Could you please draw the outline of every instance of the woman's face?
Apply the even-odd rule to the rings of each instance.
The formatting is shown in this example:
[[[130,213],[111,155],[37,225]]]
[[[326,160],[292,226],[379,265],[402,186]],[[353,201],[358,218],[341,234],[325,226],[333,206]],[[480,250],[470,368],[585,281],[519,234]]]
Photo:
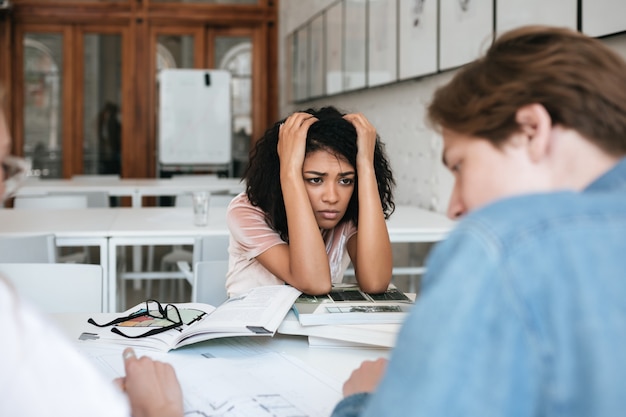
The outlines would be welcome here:
[[[336,226],[343,217],[346,211],[355,187],[356,169],[342,157],[323,150],[319,150],[306,155],[303,166],[303,177],[308,195],[318,226],[323,229],[330,229]]]

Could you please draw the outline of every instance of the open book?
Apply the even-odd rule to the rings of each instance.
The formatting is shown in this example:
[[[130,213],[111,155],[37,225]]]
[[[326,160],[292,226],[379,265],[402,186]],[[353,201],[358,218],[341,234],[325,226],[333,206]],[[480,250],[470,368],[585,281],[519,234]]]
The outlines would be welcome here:
[[[314,325],[347,324],[398,324],[403,322],[412,306],[413,302],[409,297],[391,284],[386,292],[379,294],[369,294],[362,292],[356,284],[335,284],[329,294],[318,296],[300,295],[294,304],[293,310],[301,325],[306,326]]]
[[[162,351],[167,351],[198,342],[216,338],[238,336],[273,336],[300,293],[297,289],[287,285],[257,287],[244,294],[230,299],[217,307],[201,303],[178,303],[162,306],[168,313],[180,319],[181,325],[174,326],[175,321],[165,319],[157,312],[147,315],[145,302],[117,315],[121,318],[129,318],[111,326],[101,327],[89,324],[87,330],[81,335],[80,340],[118,344]],[[157,333],[142,337],[137,337],[149,332]],[[166,326],[171,328],[161,332]],[[174,315],[172,306],[176,307]]]

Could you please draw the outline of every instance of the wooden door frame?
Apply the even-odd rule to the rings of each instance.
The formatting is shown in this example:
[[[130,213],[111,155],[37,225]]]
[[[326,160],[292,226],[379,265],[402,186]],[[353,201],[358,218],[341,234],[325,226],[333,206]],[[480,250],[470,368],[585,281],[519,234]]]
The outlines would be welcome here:
[[[24,96],[25,92],[24,67],[24,51],[23,46],[26,33],[56,33],[62,35],[62,65],[60,69],[62,76],[61,104],[62,118],[61,146],[63,158],[72,161],[74,150],[72,144],[72,139],[74,135],[72,120],[72,101],[74,92],[72,83],[66,81],[74,76],[70,63],[73,62],[73,32],[68,25],[27,23],[16,26],[13,47],[15,58],[12,71],[12,120],[11,124],[13,135],[12,152],[17,155],[23,155],[24,139]],[[63,176],[72,168],[64,163],[63,168]]]
[[[15,154],[23,156],[24,136],[23,122],[24,118],[24,66],[23,43],[25,35],[29,33],[60,33],[63,37],[63,62],[61,70],[62,82],[61,106],[62,110],[62,126],[61,141],[63,160],[62,175],[65,179],[83,172],[83,156],[84,62],[83,58],[84,35],[89,33],[110,34],[119,34],[122,39],[122,87],[122,101],[121,116],[125,123],[122,126],[122,147],[132,131],[133,123],[130,110],[133,98],[127,85],[130,83],[128,79],[133,67],[132,56],[128,40],[130,38],[129,29],[122,26],[83,24],[69,25],[57,24],[47,25],[26,23],[16,26],[14,49],[16,58],[13,64],[13,120],[12,129],[14,137],[12,149]]]
[[[82,77],[82,64],[69,65],[82,55],[81,40],[85,28],[124,27],[122,86],[122,171],[124,177],[150,177],[156,174],[154,97],[155,89],[153,79],[145,74],[154,74],[155,59],[152,46],[154,34],[170,26],[181,28],[200,26],[208,33],[213,30],[223,33],[240,30],[253,31],[253,141],[260,136],[264,129],[278,118],[278,0],[260,0],[254,5],[156,3],[147,0],[129,0],[125,2],[50,2],[46,0],[18,0],[10,12],[0,16],[0,47],[8,46],[0,52],[0,83],[4,84],[7,96],[6,116],[15,138],[12,149],[19,154],[23,154],[23,93],[23,35],[29,31],[46,32],[50,27],[63,34],[63,91],[62,95],[63,121],[62,145],[63,149],[63,177],[82,171],[82,144],[75,138],[82,137],[82,107],[77,111],[69,112],[83,86],[77,86],[76,76]],[[202,48],[203,62],[193,64],[200,68],[209,68],[207,37],[199,37],[195,48]]]
[[[207,34],[207,46],[213,47],[216,38],[222,36],[226,37],[230,36],[235,37],[240,36],[250,37],[252,45],[252,73],[251,77],[252,87],[252,132],[251,137],[252,145],[256,139],[260,138],[263,132],[274,120],[268,118],[268,111],[270,106],[262,105],[259,103],[267,103],[266,99],[268,95],[267,91],[269,87],[269,75],[267,71],[268,63],[268,50],[267,46],[263,41],[266,35],[263,24],[251,27],[225,28],[218,28],[210,30]],[[214,51],[207,49],[207,67],[212,68],[216,67]]]
[[[74,56],[78,58],[74,59],[75,85],[73,131],[75,132],[73,145],[72,174],[78,174],[83,173],[84,167],[83,142],[84,124],[84,61],[83,56],[85,35],[89,34],[110,35],[119,35],[121,39],[121,97],[120,114],[123,122],[121,126],[121,145],[123,149],[133,129],[133,118],[131,117],[133,105],[132,101],[134,98],[128,87],[132,73],[132,56],[130,44],[130,31],[127,26],[81,24],[75,25],[74,38]],[[122,172],[124,172],[124,159],[122,162]],[[121,156],[126,154],[121,148]]]

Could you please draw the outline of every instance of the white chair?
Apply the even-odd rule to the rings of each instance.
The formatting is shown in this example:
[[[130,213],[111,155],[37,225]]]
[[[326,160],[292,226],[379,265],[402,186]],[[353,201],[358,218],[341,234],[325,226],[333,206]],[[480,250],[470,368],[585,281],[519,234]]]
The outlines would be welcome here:
[[[161,258],[160,267],[161,270],[166,270],[170,269],[181,261],[191,263],[193,262],[193,255],[191,251],[185,249],[180,245],[174,245],[172,251],[166,254]],[[209,202],[209,217],[210,215],[210,207],[226,207],[235,196],[230,194],[211,194]],[[192,201],[191,194],[182,194],[176,196],[176,199],[175,203],[176,207],[192,207]]]
[[[28,196],[17,196],[14,201],[14,209],[19,210],[51,210],[74,209],[84,209],[88,207],[88,199],[87,195],[80,194],[64,195],[48,195]],[[89,251],[86,246],[80,251],[65,255],[58,256],[57,260],[60,262],[75,263],[85,263],[89,261]]]
[[[193,281],[191,301],[196,302],[206,303],[214,306],[218,306],[228,299],[225,286],[226,280],[226,275],[228,271],[228,260],[215,260],[213,261],[203,261],[195,263],[195,269],[193,275]]]
[[[121,178],[119,174],[77,174],[72,176],[72,180],[87,181],[103,181],[118,180]]]
[[[225,286],[229,255],[228,253],[229,239],[229,235],[224,236],[207,236],[197,239],[195,245],[196,249],[196,253],[194,257],[194,267],[192,272],[190,264],[183,261],[178,262],[178,267],[192,285],[192,301],[204,302],[216,306],[222,303],[227,297]]]
[[[103,312],[103,274],[101,265],[71,264],[46,264],[17,263],[13,264],[0,264],[0,274],[9,280],[16,289],[17,293],[45,313],[68,313],[91,312]]]
[[[93,191],[87,192],[82,192],[78,194],[74,193],[69,194],[64,192],[52,192],[47,195],[51,196],[85,196],[87,200],[87,208],[106,208],[110,207],[109,195],[107,192]]]
[[[194,253],[181,245],[173,245],[171,250],[163,255],[160,262],[160,271],[165,271],[176,270],[177,266],[179,271],[182,271],[190,284],[193,284],[193,274],[190,266],[199,260],[216,260],[212,257],[206,258],[202,256],[194,258]],[[235,196],[231,194],[211,194],[209,202],[209,207],[213,207],[227,206]],[[191,194],[181,194],[176,196],[175,206],[179,207],[192,207]],[[148,248],[148,265],[152,266],[153,248]],[[228,240],[217,245],[223,245],[226,254],[219,259],[228,259],[228,254],[226,249],[228,245]],[[151,281],[148,281],[146,287],[147,294],[150,294],[152,289]],[[179,282],[179,292],[182,292],[182,282]],[[212,245],[207,240],[206,245]],[[160,298],[164,296],[161,290]],[[210,208],[209,209],[209,217],[210,215]]]
[[[76,194],[74,195],[52,195],[30,196],[17,196],[14,201],[14,209],[28,209],[32,210],[41,209],[49,210],[64,209],[74,209],[87,208],[88,206],[86,195]]]
[[[0,263],[53,263],[57,261],[56,252],[57,251],[54,234],[48,235],[40,235],[12,237],[0,237]]]

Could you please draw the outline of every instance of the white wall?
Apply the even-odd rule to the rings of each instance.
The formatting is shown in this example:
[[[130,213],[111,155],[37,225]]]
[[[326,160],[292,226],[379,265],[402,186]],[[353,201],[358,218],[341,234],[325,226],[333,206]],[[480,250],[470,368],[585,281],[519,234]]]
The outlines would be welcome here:
[[[285,97],[286,86],[281,85],[280,98],[280,114],[285,116],[297,109],[333,105],[347,112],[363,112],[376,127],[381,138],[385,142],[397,183],[395,198],[397,204],[410,204],[445,213],[453,178],[441,165],[441,139],[426,126],[424,120],[425,109],[435,88],[448,81],[454,73],[450,71],[444,73],[381,87],[339,95],[295,105],[288,103]],[[280,22],[279,35],[281,51],[279,65],[279,76],[282,84],[288,79],[286,73],[284,41],[287,35],[335,1],[336,0],[280,0]],[[626,57],[626,33],[603,40]]]

